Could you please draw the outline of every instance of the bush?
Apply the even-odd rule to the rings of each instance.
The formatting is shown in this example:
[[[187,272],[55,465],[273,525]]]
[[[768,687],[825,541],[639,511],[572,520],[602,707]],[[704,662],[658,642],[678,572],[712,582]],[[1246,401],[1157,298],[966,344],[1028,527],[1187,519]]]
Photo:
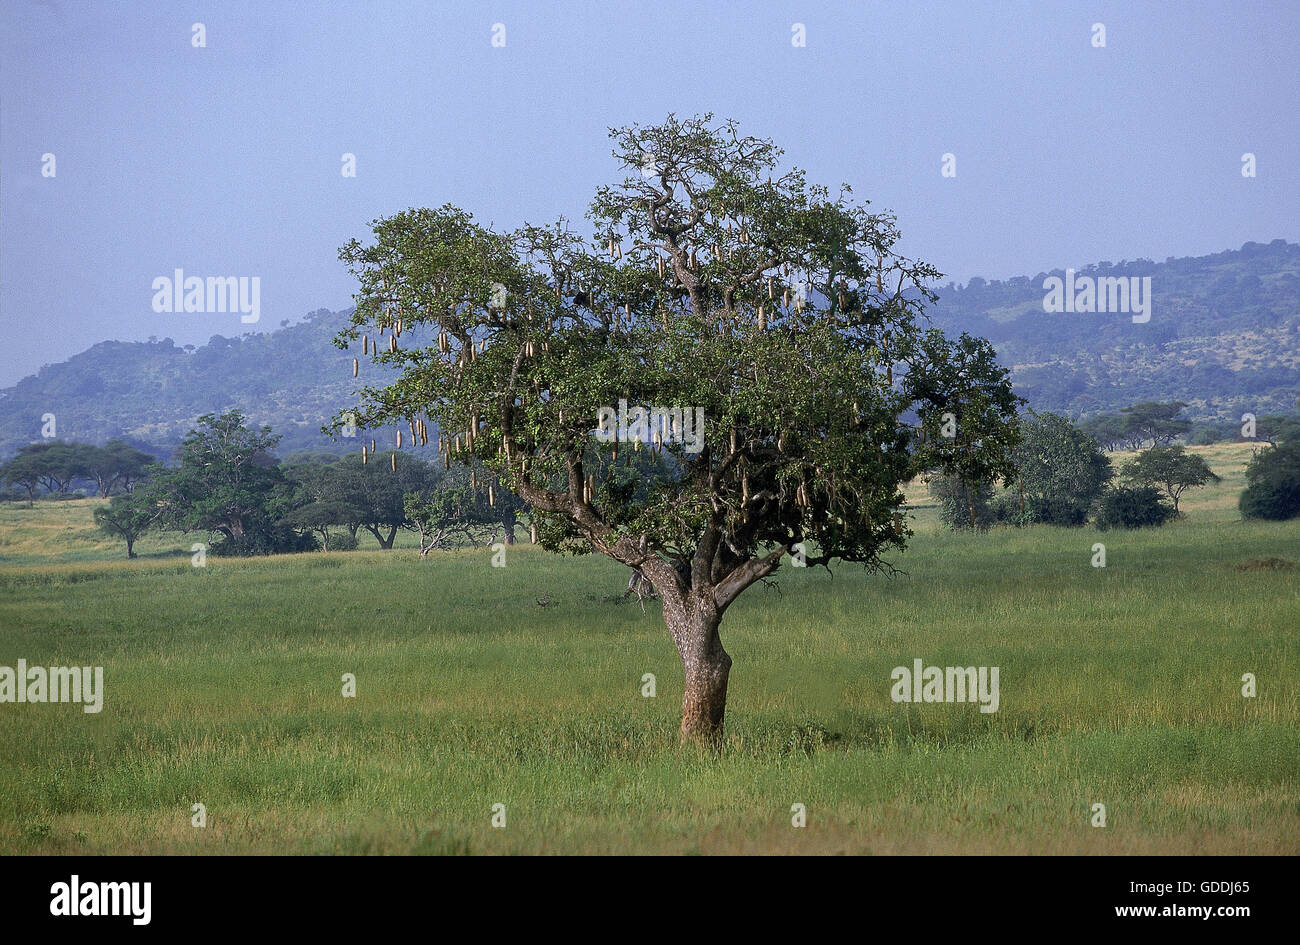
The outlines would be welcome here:
[[[1027,499],[1027,510],[1033,521],[1060,526],[1071,527],[1081,526],[1086,522],[1088,511],[1088,504],[1083,500],[1058,496],[1034,496]]]
[[[1174,517],[1175,511],[1158,489],[1148,486],[1116,487],[1108,489],[1103,493],[1099,502],[1095,523],[1102,531],[1111,528],[1133,528],[1162,525]]]
[[[940,518],[943,525],[952,530],[968,529],[972,527],[972,506],[975,530],[987,529],[994,522],[989,503],[992,489],[989,485],[981,483],[968,483],[955,476],[936,475],[930,480],[929,492],[940,504]]]
[[[329,532],[329,549],[332,551],[347,551],[356,550],[359,546],[359,542],[358,538],[347,530],[344,529],[337,532],[333,531]]]
[[[1021,496],[1013,491],[1004,491],[996,496],[990,504],[989,509],[992,521],[996,525],[1011,527],[1023,527],[1031,524],[1035,521],[1030,501],[1025,498],[1023,511]]]
[[[1239,508],[1243,517],[1270,520],[1284,520],[1300,516],[1300,441],[1286,442],[1259,452],[1248,466],[1246,471],[1247,487],[1239,499]]]
[[[243,557],[312,551],[319,550],[321,544],[311,533],[301,534],[286,526],[277,525],[267,529],[250,531],[237,538],[223,537],[212,546],[210,554],[220,557]]]
[[[1217,421],[1203,421],[1194,423],[1190,431],[1185,438],[1188,445],[1209,445],[1224,442],[1235,442],[1240,436],[1240,424],[1231,422]]]

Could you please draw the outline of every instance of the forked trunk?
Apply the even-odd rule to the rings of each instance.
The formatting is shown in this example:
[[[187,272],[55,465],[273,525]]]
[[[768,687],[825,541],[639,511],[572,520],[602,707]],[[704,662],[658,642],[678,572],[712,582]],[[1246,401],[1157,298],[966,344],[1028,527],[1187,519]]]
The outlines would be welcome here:
[[[397,526],[391,526],[389,530],[387,538],[382,535],[378,527],[374,525],[368,525],[367,528],[374,536],[383,550],[391,550],[397,530]]]

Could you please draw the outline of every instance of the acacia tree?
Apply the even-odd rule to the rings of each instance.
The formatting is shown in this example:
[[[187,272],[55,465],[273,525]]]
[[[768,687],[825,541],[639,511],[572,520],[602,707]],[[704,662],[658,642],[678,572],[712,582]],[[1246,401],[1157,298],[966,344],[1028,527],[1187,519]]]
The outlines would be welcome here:
[[[94,521],[102,532],[121,538],[125,541],[128,558],[135,559],[134,543],[151,528],[160,513],[159,509],[145,500],[144,494],[115,495],[107,505],[96,508],[93,514]]]
[[[1143,451],[1123,466],[1120,477],[1131,484],[1159,487],[1172,501],[1175,516],[1179,513],[1179,503],[1182,493],[1188,489],[1220,481],[1220,477],[1212,471],[1201,456],[1186,452],[1182,445],[1154,447]]]
[[[398,530],[411,525],[404,508],[404,496],[410,492],[417,492],[432,486],[437,479],[430,465],[405,453],[393,450],[368,455],[365,459],[355,454],[347,456],[332,466],[326,476],[344,513],[341,521],[355,532],[358,525],[370,532],[383,550],[392,550]]]
[[[86,468],[87,450],[95,448],[87,444],[56,440],[29,444],[20,448],[15,459],[24,461],[17,467],[30,469],[39,483],[51,494],[68,492],[73,480],[89,475]]]
[[[1125,436],[1130,449],[1139,450],[1149,441],[1153,446],[1166,445],[1178,437],[1186,435],[1191,427],[1190,421],[1179,419],[1178,415],[1188,404],[1181,402],[1160,403],[1147,401],[1123,408]]]
[[[86,455],[85,468],[88,475],[95,480],[98,494],[105,498],[111,495],[114,489],[120,486],[125,492],[130,493],[135,485],[145,474],[145,470],[157,461],[155,457],[120,440],[116,439],[108,442],[102,447],[91,447]]]
[[[596,550],[640,571],[662,597],[664,620],[684,666],[683,740],[714,740],[721,734],[731,664],[718,632],[725,611],[746,589],[775,573],[787,555],[805,554],[809,566],[839,560],[887,571],[886,554],[910,536],[900,486],[922,470],[942,465],[1006,475],[1015,401],[1003,370],[971,377],[958,347],[919,321],[938,270],[894,251],[899,235],[893,217],[807,182],[802,171],[778,169],[779,148],[706,116],[611,130],[615,157],[628,176],[599,190],[588,215],[596,232],[586,240],[564,222],[496,234],[456,207],[412,210],[373,222],[374,243],[351,241],[339,253],[361,285],[352,321],[335,343],[401,370],[395,383],[361,389],[356,421],[369,429],[389,422],[424,432],[435,422],[445,465],[476,456],[532,508],[541,544],[553,550]],[[675,473],[643,491],[615,488],[613,471],[635,442],[592,451],[591,434],[619,402],[663,409],[671,419],[652,432],[634,424],[631,433],[642,446],[671,454]],[[943,411],[988,437],[958,444],[938,435]],[[992,361],[987,345],[968,339],[984,368]],[[686,430],[686,420],[703,411],[703,430]]]
[[[39,456],[20,450],[18,454],[0,467],[0,477],[6,485],[17,485],[26,490],[29,498],[29,506],[33,504],[36,491],[42,484],[42,464]]]

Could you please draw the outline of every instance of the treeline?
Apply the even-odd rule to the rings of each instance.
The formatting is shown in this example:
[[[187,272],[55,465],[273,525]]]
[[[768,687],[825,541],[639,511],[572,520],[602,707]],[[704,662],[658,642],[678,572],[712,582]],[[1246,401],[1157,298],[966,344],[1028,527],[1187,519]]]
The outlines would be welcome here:
[[[117,440],[102,446],[56,441],[28,445],[0,468],[0,480],[30,503],[39,495],[69,498],[78,482],[110,502],[94,511],[97,526],[124,541],[129,558],[141,536],[153,530],[212,535],[215,555],[250,555],[358,548],[362,535],[372,536],[379,548],[390,549],[402,529],[417,535],[421,553],[472,543],[486,531],[510,544],[529,507],[476,461],[444,468],[399,451],[354,454],[297,453],[278,460],[274,453],[281,439],[269,427],[249,428],[240,410],[202,416],[178,449],[176,465],[165,467],[148,454]],[[944,524],[955,530],[1042,524],[1079,527],[1090,520],[1100,528],[1158,526],[1177,516],[1183,493],[1218,480],[1202,458],[1174,440],[1187,437],[1192,426],[1179,416],[1182,403],[1134,404],[1103,425],[1098,417],[1077,426],[1061,414],[1031,412],[1022,418],[1002,479],[935,475],[928,482]],[[1247,518],[1284,519],[1300,516],[1300,423],[1292,416],[1259,419],[1257,452],[1247,468],[1247,486],[1238,503]],[[628,451],[601,489],[645,491],[679,474],[667,454]],[[1141,449],[1116,472],[1106,454],[1106,447]]]
[[[476,531],[490,529],[512,544],[524,504],[480,466],[444,470],[402,452],[380,452],[367,455],[293,454],[281,461],[273,454],[281,438],[266,427],[251,429],[238,409],[221,415],[205,414],[179,447],[176,465],[164,466],[145,453],[114,442],[100,448],[88,444],[53,442],[25,446],[0,472],[7,483],[24,486],[30,503],[41,488],[50,496],[68,495],[78,478],[94,480],[98,494],[111,500],[93,513],[98,527],[125,542],[128,557],[135,557],[134,544],[149,531],[201,533],[214,537],[213,555],[249,555],[358,548],[360,534],[371,534],[380,548],[392,548],[399,529],[418,533],[422,552],[472,541]]]
[[[1220,442],[1253,441],[1275,446],[1281,441],[1300,439],[1300,416],[1284,414],[1268,414],[1256,418],[1248,415],[1239,422],[1206,421],[1195,423],[1178,416],[1189,405],[1177,401],[1169,403],[1145,402],[1121,409],[1119,413],[1098,414],[1079,423],[1080,429],[1109,451],[1122,450],[1140,450],[1147,446],[1161,446],[1182,438],[1188,445],[1204,445]]]
[[[33,501],[39,492],[53,496],[70,497],[77,494],[78,485],[102,498],[119,492],[129,493],[156,461],[155,457],[120,440],[111,440],[102,447],[92,444],[53,440],[22,446],[13,458],[0,466],[0,479],[7,488]]]
[[[1019,527],[1035,523],[1080,527],[1091,520],[1099,528],[1159,526],[1178,516],[1183,493],[1219,480],[1202,458],[1173,441],[1188,434],[1192,425],[1177,416],[1185,404],[1140,403],[1110,418],[1096,418],[1077,426],[1061,414],[1029,412],[1019,423],[1019,442],[1010,450],[1013,474],[1000,480],[968,479],[957,476],[933,476],[929,483],[931,495],[939,501],[941,521],[950,529],[985,529],[998,525]],[[1261,445],[1246,468],[1247,487],[1238,501],[1243,517],[1279,520],[1300,517],[1300,422],[1285,416],[1270,419],[1266,434],[1257,435]],[[1116,471],[1105,451],[1118,448],[1141,450]]]
[[[476,459],[440,466],[403,452],[366,450],[359,454],[297,453],[278,460],[274,452],[281,439],[269,426],[251,428],[240,411],[204,415],[178,448],[176,465],[164,466],[142,453],[127,474],[106,480],[103,494],[112,498],[93,512],[99,529],[124,541],[128,557],[135,558],[135,543],[151,530],[204,534],[212,538],[211,554],[222,556],[244,556],[322,550],[353,550],[368,533],[380,549],[391,549],[402,529],[416,536],[422,553],[474,543],[485,535],[511,545],[529,507]],[[61,470],[69,452],[90,456],[96,448],[81,444],[36,444],[0,469],[5,479],[31,467],[40,471],[34,483],[50,482],[52,493],[66,494],[69,481]],[[623,466],[612,470],[600,488],[634,493],[652,488],[659,479],[676,475],[667,456],[646,450],[625,452]],[[527,523],[535,542],[537,525]],[[112,443],[103,450],[120,455]]]

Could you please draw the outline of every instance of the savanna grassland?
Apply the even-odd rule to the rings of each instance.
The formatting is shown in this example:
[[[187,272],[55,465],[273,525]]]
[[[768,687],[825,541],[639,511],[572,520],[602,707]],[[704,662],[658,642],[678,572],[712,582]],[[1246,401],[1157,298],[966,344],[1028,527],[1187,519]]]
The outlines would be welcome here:
[[[1039,527],[974,535],[940,532],[922,486],[914,488],[917,533],[892,578],[853,571],[782,570],[776,587],[753,587],[727,613],[722,637],[733,658],[725,744],[716,756],[676,747],[682,669],[654,604],[618,603],[627,569],[600,557],[561,558],[525,545],[508,550],[506,568],[492,568],[487,548],[420,556],[411,548],[190,563],[191,535],[148,536],[128,562],[121,543],[93,533],[91,500],[0,507],[0,665],[103,665],[106,695],[99,715],[69,704],[0,704],[0,853],[1300,853],[1300,573],[1267,558],[1300,563],[1300,523],[1243,523],[1236,510],[1247,446],[1197,447],[1225,481],[1183,496],[1184,518],[1162,529],[1125,532]],[[893,704],[889,671],[918,657],[929,665],[1000,666],[1000,711],[983,715],[974,704]],[[807,805],[807,828],[790,826],[794,803]],[[191,827],[191,805],[206,805],[207,828]],[[1107,826],[1089,826],[1094,803],[1106,804]],[[1256,674],[1258,696],[1242,697],[1242,674]],[[356,698],[341,696],[343,673],[356,674]],[[1094,542],[1106,544],[1107,567],[1092,567]],[[657,697],[641,696],[643,674],[656,675]],[[506,827],[490,826],[495,803],[506,804]]]

